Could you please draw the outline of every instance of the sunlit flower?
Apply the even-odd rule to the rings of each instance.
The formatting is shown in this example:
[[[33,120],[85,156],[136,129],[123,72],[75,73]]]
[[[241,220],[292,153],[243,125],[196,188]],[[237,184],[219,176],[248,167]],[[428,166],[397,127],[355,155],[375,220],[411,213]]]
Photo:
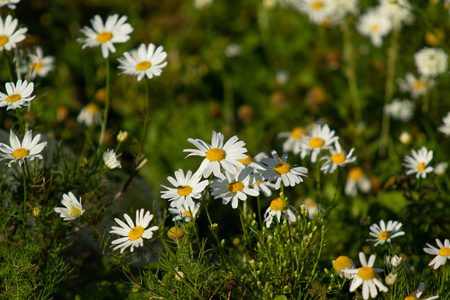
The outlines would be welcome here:
[[[359,9],[358,5],[359,0],[334,0],[335,4],[334,11],[330,17],[330,22],[334,25],[338,25],[342,24],[344,20],[347,15],[352,15],[357,16],[359,13]]]
[[[232,58],[240,55],[242,51],[242,46],[241,46],[238,44],[234,43],[230,43],[225,49],[225,55],[228,57]]]
[[[0,1],[0,7],[6,6],[7,5],[9,9],[13,10],[16,9],[16,4],[17,4],[21,1],[19,0],[4,0]]]
[[[335,141],[335,148],[330,149],[330,156],[325,156],[320,159],[325,160],[326,160],[324,164],[322,165],[320,169],[326,174],[327,173],[333,173],[337,168],[339,166],[341,167],[347,165],[345,164],[353,163],[356,161],[356,157],[352,157],[353,152],[355,148],[353,148],[346,154],[341,147],[339,141]]]
[[[212,4],[213,0],[194,0],[194,7],[199,10],[200,10],[204,9],[208,7]]]
[[[272,191],[275,190],[275,184],[269,181],[264,179],[262,175],[258,173],[253,173],[251,176],[250,185],[251,187],[260,193],[264,194],[264,196],[268,197],[272,195]]]
[[[384,108],[384,113],[394,119],[400,120],[404,122],[410,121],[412,117],[414,112],[414,102],[411,101],[406,99],[402,100],[397,99],[393,99],[391,103],[385,105]]]
[[[193,199],[200,199],[204,190],[208,184],[208,180],[200,181],[202,177],[198,176],[193,176],[192,171],[188,170],[185,176],[183,171],[184,170],[180,169],[175,172],[175,178],[170,176],[167,177],[168,180],[175,188],[168,187],[163,185],[161,186],[167,189],[166,191],[161,191],[161,196],[163,199],[167,199],[171,201],[170,206],[173,207],[179,207],[184,204],[188,205],[190,207],[194,206],[194,202]]]
[[[122,143],[127,140],[128,136],[129,135],[127,131],[122,131],[121,129],[117,135],[117,141],[120,143]]]
[[[25,39],[25,33],[29,30],[25,27],[20,28],[16,31],[17,26],[18,24],[18,20],[13,18],[11,15],[7,15],[6,19],[3,22],[3,19],[0,15],[0,51],[6,50],[8,51],[12,49],[16,48],[17,44]]]
[[[405,231],[398,231],[402,226],[402,222],[389,220],[386,226],[384,220],[380,220],[380,225],[375,223],[370,226],[370,230],[369,234],[376,239],[367,239],[367,241],[373,241],[375,242],[374,246],[383,245],[386,243],[391,243],[391,239],[401,236],[405,235]]]
[[[411,93],[411,98],[415,99],[420,96],[425,95],[427,91],[427,89],[433,85],[432,81],[427,78],[428,77],[421,76],[420,78],[416,78],[412,73],[407,73],[404,79],[398,79],[397,83],[398,83],[400,90],[400,91],[405,92]]]
[[[121,248],[121,254],[127,248],[131,246],[130,251],[133,252],[135,247],[143,246],[143,239],[149,239],[153,237],[153,232],[157,230],[159,226],[153,226],[147,229],[147,227],[152,220],[154,216],[148,211],[144,214],[145,210],[141,209],[136,211],[136,227],[129,215],[125,213],[124,217],[128,223],[126,223],[116,217],[115,220],[121,227],[114,226],[110,227],[113,229],[109,232],[124,236],[112,241],[112,245],[117,245],[112,249],[115,250]]]
[[[409,0],[394,0],[396,1],[388,0],[380,0],[380,5],[379,7],[380,13],[386,15],[391,21],[394,28],[398,30],[400,29],[402,24],[410,25],[414,22],[415,18],[412,12],[412,7],[408,1]]]
[[[345,187],[345,195],[355,197],[357,194],[357,188],[363,192],[364,193],[366,193],[370,191],[371,187],[371,182],[369,178],[360,167],[356,167],[349,170]]]
[[[441,163],[437,163],[434,168],[434,173],[437,175],[444,175],[448,167],[448,162],[439,162]]]
[[[384,14],[378,9],[369,9],[360,18],[357,25],[357,29],[362,36],[368,36],[371,40],[372,44],[376,47],[380,47],[383,42],[382,38],[386,36],[391,32],[392,28],[392,23],[388,16]]]
[[[41,135],[37,134],[32,140],[32,131],[30,130],[26,132],[22,142],[22,144],[19,140],[12,130],[10,132],[10,146],[0,142],[0,152],[1,157],[0,160],[9,160],[8,166],[11,167],[11,163],[17,162],[20,166],[26,160],[43,159],[42,155],[40,154],[47,144],[47,142],[43,142],[39,143],[41,139]]]
[[[437,129],[441,132],[448,137],[449,135],[450,137],[450,112],[448,112],[446,116],[443,119],[442,117],[443,124]]]
[[[160,76],[162,73],[162,69],[167,65],[167,61],[163,61],[167,58],[167,52],[163,51],[163,46],[156,47],[154,44],[150,43],[147,48],[145,44],[141,44],[136,51],[125,52],[122,57],[118,59],[119,63],[118,68],[123,70],[122,74],[133,76],[137,76],[137,80],[140,81],[146,76],[151,79],[155,76]]]
[[[30,72],[30,78],[33,80],[37,76],[42,77],[46,77],[50,71],[54,70],[55,66],[54,67],[55,57],[51,56],[44,56],[43,51],[41,47],[36,47],[35,52],[28,54],[29,60],[29,64],[21,67],[20,70],[21,73],[25,73]]]
[[[296,155],[300,153],[302,149],[302,141],[307,134],[304,128],[302,127],[297,127],[292,130],[293,131],[287,132],[280,132],[277,136],[283,138],[287,137],[287,139],[282,145],[282,149],[284,153],[292,152],[292,153]]]
[[[266,211],[264,215],[264,221],[267,228],[271,228],[270,227],[273,221],[273,218],[276,217],[277,221],[281,223],[281,218],[286,219],[291,223],[296,223],[297,219],[296,215],[294,214],[293,209],[295,212],[295,209],[287,203],[283,203],[283,201],[281,198],[277,198],[273,200],[272,200],[270,205],[268,209]]]
[[[104,152],[103,157],[104,162],[106,167],[110,169],[121,168],[121,163],[118,161],[117,156],[113,149],[108,149],[108,150]]]
[[[450,243],[449,239],[444,239],[444,244],[438,239],[436,239],[436,242],[439,247],[439,249],[427,243],[425,244],[429,247],[427,248],[423,248],[423,249],[427,254],[436,255],[436,256],[433,260],[432,259],[428,265],[429,266],[433,266],[434,270],[440,267],[441,265],[445,265],[447,259],[450,259]]]
[[[345,273],[344,270],[348,270],[356,268],[355,267],[355,265],[352,259],[346,256],[339,256],[339,257],[332,261],[333,267],[341,278],[345,277],[349,279],[353,278],[354,274],[349,273]]]
[[[302,159],[308,155],[311,151],[311,162],[316,162],[319,153],[323,150],[327,150],[331,149],[333,143],[339,139],[339,137],[335,135],[335,131],[330,129],[327,124],[323,125],[315,124],[310,134],[302,140],[303,145],[301,151],[301,155],[300,153]]]
[[[421,298],[421,296],[424,290],[425,286],[423,282],[421,282],[415,294],[410,296],[405,297],[404,300],[414,300],[418,299],[429,300],[437,299],[440,297],[438,296],[433,296],[425,298]]]
[[[380,281],[381,280],[377,277],[376,273],[383,272],[383,269],[373,268],[374,263],[375,261],[376,255],[371,255],[367,263],[366,258],[363,252],[359,252],[359,257],[362,267],[357,269],[344,270],[345,273],[354,274],[353,280],[352,280],[350,288],[350,292],[354,292],[362,283],[362,291],[363,299],[369,299],[369,293],[370,297],[374,298],[378,295],[378,290],[385,292],[389,289]]]
[[[296,9],[303,13],[307,14],[311,22],[315,23],[320,25],[329,20],[335,11],[335,0],[301,0],[293,2]]]
[[[385,281],[387,285],[391,286],[395,284],[396,280],[397,280],[398,274],[396,273],[390,272],[392,273],[390,273],[385,277]]]
[[[29,83],[25,80],[23,81],[19,79],[15,85],[13,82],[7,82],[5,86],[6,88],[6,94],[0,92],[0,107],[7,107],[7,110],[20,108],[24,106],[28,106],[29,102],[33,100],[36,96],[31,96],[34,90],[34,83]]]
[[[180,205],[181,206],[175,207],[171,207],[168,209],[170,213],[175,215],[172,219],[172,221],[184,220],[185,222],[189,222],[194,219],[195,219],[198,213],[199,207],[200,209],[200,204],[198,203],[194,203],[193,205],[189,205],[185,202]]]
[[[82,109],[77,117],[77,122],[84,124],[88,127],[92,126],[94,124],[100,124],[102,119],[100,109],[96,104],[92,103],[91,103],[87,105]]]
[[[422,49],[414,54],[414,61],[419,73],[423,76],[430,77],[435,77],[442,74],[446,73],[448,68],[448,57],[446,53],[443,49],[426,47]]]
[[[65,221],[69,221],[74,220],[79,217],[83,214],[85,210],[82,207],[81,198],[78,200],[72,192],[67,193],[69,194],[63,194],[63,200],[60,202],[66,207],[58,207],[54,208],[55,212],[60,214],[60,217]]]
[[[228,173],[230,172],[225,172],[226,177],[217,179],[211,183],[211,188],[212,190],[211,195],[217,198],[221,198],[224,205],[228,204],[231,200],[231,205],[234,210],[238,207],[239,200],[244,201],[247,199],[247,196],[253,196],[255,197],[259,195],[259,192],[253,188],[250,184],[250,176],[252,173],[252,168],[247,166],[246,168],[240,169],[234,174]]]
[[[320,209],[319,205],[314,199],[310,198],[306,198],[300,206],[300,207],[308,212],[308,217],[313,219],[318,211],[320,212],[321,207]]]
[[[79,30],[88,37],[86,38],[77,38],[78,43],[83,43],[82,49],[101,46],[101,49],[103,58],[107,58],[109,56],[109,52],[113,53],[117,52],[114,46],[114,43],[124,43],[128,41],[133,30],[132,26],[127,21],[127,16],[119,17],[118,13],[107,17],[105,24],[103,24],[103,20],[99,15],[95,15],[91,20],[92,28],[86,26]]]
[[[266,158],[269,156],[264,152],[260,152],[253,157],[253,158],[248,154],[245,155],[248,156],[244,159],[238,159],[238,162],[242,163],[242,164],[250,166],[252,169],[253,167],[253,172],[258,172],[262,170],[263,169],[260,164],[262,158]]]
[[[433,171],[433,167],[428,166],[433,157],[433,150],[428,150],[424,146],[417,151],[411,149],[412,156],[405,156],[403,165],[407,168],[406,176],[411,174],[416,173],[416,178],[423,177],[421,178],[426,178],[427,174]]]
[[[401,256],[394,255],[390,260],[390,264],[394,267],[396,268],[399,267],[403,259],[403,257]]]
[[[196,173],[206,178],[212,173],[217,177],[221,178],[223,175],[221,172],[221,166],[228,172],[232,174],[236,173],[236,168],[244,168],[244,165],[237,160],[241,159],[245,159],[247,150],[245,147],[245,142],[239,140],[238,136],[232,136],[224,145],[224,138],[223,134],[212,131],[212,140],[211,145],[199,139],[194,139],[190,138],[187,140],[199,149],[185,149],[184,152],[191,152],[186,157],[194,155],[205,157]]]

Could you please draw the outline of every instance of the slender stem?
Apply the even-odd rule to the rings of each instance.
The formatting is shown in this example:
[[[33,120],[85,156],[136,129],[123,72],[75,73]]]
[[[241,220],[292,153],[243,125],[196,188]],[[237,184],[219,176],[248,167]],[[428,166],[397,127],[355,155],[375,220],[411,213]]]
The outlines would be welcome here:
[[[317,199],[317,203],[320,203],[320,198],[321,181],[320,166],[318,161],[316,161],[316,180],[316,185]]]
[[[13,83],[13,78],[9,62],[9,60],[5,51],[4,49],[3,52],[3,56],[5,63],[8,75],[8,77],[11,83],[12,81]]]
[[[146,77],[144,78],[145,86],[145,101],[144,118],[144,122],[143,129],[140,146],[139,152],[142,153],[145,142],[147,129],[150,118],[151,105],[149,95],[149,85],[148,78]]]
[[[262,228],[263,226],[261,212],[261,206],[260,199],[260,195],[258,195],[257,198],[257,202],[258,216],[258,220],[261,227]]]
[[[23,181],[24,194],[23,211],[23,218],[25,223],[26,223],[26,219],[27,205],[27,181],[26,176],[25,161],[22,165]]]
[[[105,59],[106,65],[106,93],[105,106],[103,122],[102,124],[100,136],[100,142],[99,140],[100,146],[104,145],[104,140],[109,111],[110,101],[110,62],[109,57]],[[100,152],[101,151],[100,149],[101,147],[99,147]]]

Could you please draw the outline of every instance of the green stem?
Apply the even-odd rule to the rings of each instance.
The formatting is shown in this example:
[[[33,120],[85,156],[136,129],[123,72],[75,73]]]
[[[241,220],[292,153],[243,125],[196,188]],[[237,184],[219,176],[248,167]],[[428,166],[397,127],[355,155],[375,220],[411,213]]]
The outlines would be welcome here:
[[[3,54],[3,56],[5,63],[8,75],[8,77],[11,83],[12,81],[13,83],[13,78],[9,62],[9,60],[5,51],[4,49]]]
[[[109,57],[105,59],[106,65],[106,94],[105,105],[104,116],[102,125],[101,129],[100,138],[99,142],[101,146],[104,144],[104,140],[107,122],[108,118],[110,103],[110,64]],[[99,146],[99,151],[101,151],[101,147],[100,148]]]
[[[258,195],[257,198],[257,202],[258,216],[258,220],[261,227],[262,228],[263,226],[261,212],[261,206],[260,199],[260,195]]]
[[[139,152],[142,153],[143,151],[144,146],[145,142],[147,129],[150,118],[151,105],[149,95],[149,85],[147,77],[144,78],[145,86],[145,100],[144,119],[143,131],[142,133],[141,142],[139,148]]]
[[[318,161],[316,161],[316,180],[316,185],[317,199],[317,203],[320,203],[321,199],[320,194],[321,185],[321,181],[320,166]]]
[[[26,177],[25,160],[23,164],[22,164],[23,182],[24,194],[23,211],[23,218],[25,223],[26,223],[26,219],[27,205],[27,181]]]

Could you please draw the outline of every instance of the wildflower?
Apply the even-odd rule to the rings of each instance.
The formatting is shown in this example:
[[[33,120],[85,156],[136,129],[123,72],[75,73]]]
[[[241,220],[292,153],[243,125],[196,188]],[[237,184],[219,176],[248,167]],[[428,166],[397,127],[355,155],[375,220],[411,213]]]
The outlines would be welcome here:
[[[25,39],[25,33],[29,30],[25,27],[20,28],[16,32],[16,28],[18,24],[18,20],[13,18],[11,15],[7,15],[6,19],[3,22],[3,19],[0,15],[0,51],[6,50],[8,51],[12,49],[16,48],[17,44]]]
[[[167,235],[169,238],[175,241],[180,240],[183,236],[184,238],[185,232],[179,227],[177,227],[173,226],[168,230]]]
[[[439,249],[427,243],[428,248],[423,248],[423,249],[427,254],[436,255],[436,256],[433,260],[432,259],[428,265],[429,266],[433,266],[434,270],[438,268],[446,263],[447,259],[450,259],[450,243],[449,239],[445,239],[443,245],[442,242],[438,239],[436,239],[436,242],[439,247]]]
[[[172,219],[172,221],[176,221],[184,219],[185,222],[189,222],[197,216],[200,205],[199,203],[194,203],[193,205],[189,205],[185,202],[180,205],[181,206],[174,207],[170,207],[169,210],[170,213],[175,215]]]
[[[311,162],[316,163],[318,155],[322,150],[328,150],[331,148],[331,144],[338,140],[340,138],[337,136],[335,136],[335,131],[330,129],[327,124],[323,125],[315,124],[309,136],[307,136],[302,140],[303,146],[300,154],[302,159],[307,156],[311,150]]]
[[[100,109],[96,104],[92,103],[91,103],[87,105],[82,109],[77,117],[77,121],[82,124],[84,124],[88,127],[92,126],[94,124],[100,124],[101,122],[101,114]]]
[[[396,255],[395,255],[391,258],[390,262],[392,266],[396,268],[400,266],[401,262],[403,259],[404,258],[400,256],[400,257]]]
[[[163,185],[161,186],[167,189],[166,191],[161,191],[161,196],[163,199],[167,199],[171,201],[170,206],[173,207],[179,207],[185,204],[189,207],[195,206],[193,199],[197,199],[201,198],[201,194],[204,190],[208,184],[207,180],[200,181],[201,177],[197,176],[193,176],[192,171],[188,170],[185,176],[182,169],[177,170],[179,171],[175,171],[175,178],[171,177],[172,176],[167,177],[168,181],[176,188],[171,188]]]
[[[357,194],[357,188],[358,188],[364,193],[366,193],[370,191],[371,187],[371,182],[369,178],[360,167],[356,167],[349,170],[345,187],[345,195],[355,197]]]
[[[0,7],[6,6],[7,5],[9,9],[14,10],[16,8],[16,4],[17,4],[21,1],[19,0],[4,0],[0,1]]]
[[[222,204],[228,204],[231,200],[231,205],[234,210],[238,207],[238,200],[244,201],[247,199],[247,195],[252,196],[258,196],[259,192],[250,186],[250,176],[252,172],[252,168],[247,166],[245,169],[240,169],[234,174],[230,174],[229,172],[225,172],[226,176],[225,178],[220,178],[212,182],[211,185],[212,190],[211,195],[217,198],[222,198]]]
[[[310,21],[316,24],[323,24],[325,21],[326,23],[335,11],[335,5],[334,0],[301,0],[293,3],[296,9],[308,15]]]
[[[405,131],[404,131],[400,134],[399,138],[400,142],[405,145],[411,144],[410,143],[412,139],[411,134],[409,132]]]
[[[251,187],[260,193],[264,194],[264,196],[268,197],[272,195],[272,190],[274,190],[276,185],[264,179],[262,175],[258,173],[255,173],[251,175],[250,186]]]
[[[241,159],[245,159],[247,150],[245,147],[245,142],[239,140],[237,136],[233,136],[224,144],[224,138],[223,134],[212,131],[212,141],[211,145],[199,139],[194,139],[190,138],[187,140],[199,149],[185,149],[184,152],[191,152],[186,157],[193,155],[204,156],[205,158],[196,173],[206,178],[212,173],[217,177],[223,177],[220,168],[221,166],[228,172],[232,174],[236,173],[236,168],[242,168],[245,166],[237,160]]]
[[[433,85],[433,82],[426,77],[422,76],[418,78],[417,78],[411,73],[407,73],[404,79],[401,78],[397,80],[398,86],[399,84],[400,91],[405,92],[411,93],[411,98],[416,99],[417,97],[425,95],[427,91],[427,89]]]
[[[270,181],[275,180],[275,189],[279,189],[281,185],[281,182],[283,182],[284,186],[294,186],[299,183],[303,182],[302,176],[306,176],[308,169],[304,167],[298,166],[291,166],[287,161],[287,154],[283,154],[281,158],[280,158],[275,150],[271,151],[273,158],[264,158],[261,160],[264,165],[260,165],[265,169],[261,172],[263,173],[263,178]]]
[[[162,70],[168,63],[163,61],[167,58],[167,52],[163,51],[163,46],[156,47],[154,44],[150,43],[147,48],[145,44],[141,44],[136,51],[125,52],[122,57],[118,59],[119,63],[118,68],[123,70],[122,74],[137,76],[137,80],[140,81],[146,76],[151,79],[155,76],[159,76],[162,74]]]
[[[143,246],[143,239],[149,239],[153,237],[153,232],[160,228],[157,226],[153,226],[147,229],[146,229],[149,224],[153,218],[153,215],[148,211],[144,214],[145,210],[141,209],[136,211],[136,227],[129,215],[125,213],[124,217],[128,223],[126,223],[116,217],[115,220],[121,227],[114,226],[110,227],[113,229],[109,232],[124,236],[112,241],[112,245],[117,245],[112,249],[115,250],[121,248],[121,254],[127,248],[131,246],[130,252],[133,252],[135,247]]]
[[[402,100],[397,99],[393,99],[391,103],[385,105],[384,108],[384,113],[394,119],[400,120],[404,122],[410,121],[412,117],[414,112],[414,103],[411,101],[406,99]]]
[[[269,156],[267,154],[263,152],[260,152],[257,154],[252,158],[250,155],[246,154],[247,157],[244,159],[238,159],[238,162],[242,163],[244,165],[250,166],[253,170],[253,172],[258,172],[262,170],[263,169],[259,163],[260,163],[262,158],[265,158]]]
[[[389,0],[380,0],[380,4],[379,9],[381,14],[386,15],[391,21],[394,29],[399,30],[402,24],[410,25],[414,22],[415,18],[412,12],[412,8],[408,0],[397,0],[393,1]]]
[[[387,15],[382,13],[379,9],[369,9],[366,13],[361,16],[359,20],[357,25],[357,29],[361,35],[369,37],[372,43],[375,47],[380,47],[383,42],[382,38],[386,36],[391,32],[392,28],[392,24],[390,19]]]
[[[200,10],[204,9],[208,7],[212,4],[213,0],[194,0],[194,7],[199,10]]]
[[[448,162],[441,162],[437,164],[436,164],[434,168],[434,173],[437,175],[444,175],[448,167]]]
[[[106,167],[110,169],[121,168],[121,163],[118,161],[117,156],[113,149],[108,149],[108,150],[104,152],[103,157],[104,162]]]
[[[32,139],[32,131],[30,130],[26,132],[22,142],[22,144],[12,130],[10,132],[10,146],[0,142],[0,152],[1,157],[0,160],[10,160],[7,167],[11,167],[11,163],[18,162],[20,166],[27,159],[31,161],[35,159],[43,159],[42,155],[40,154],[47,144],[47,142],[43,142],[39,143],[42,135],[38,134]]]
[[[368,299],[370,292],[370,297],[374,298],[378,295],[378,290],[385,292],[389,289],[380,281],[381,280],[377,277],[376,273],[383,272],[383,270],[378,268],[372,268],[375,261],[376,255],[371,255],[367,263],[366,258],[363,252],[359,252],[359,257],[362,267],[357,269],[344,270],[345,273],[354,274],[354,276],[350,288],[350,292],[355,291],[362,283],[362,291],[363,299]]]
[[[123,130],[119,131],[118,135],[117,136],[117,140],[119,143],[123,143],[128,137],[128,132],[126,131],[121,131]]]
[[[330,149],[330,152],[331,156],[325,156],[320,159],[325,160],[327,161],[322,165],[320,169],[326,174],[327,173],[332,173],[336,170],[338,166],[345,166],[346,164],[353,163],[356,161],[356,157],[352,157],[352,156],[354,149],[353,147],[346,155],[345,153],[342,149],[339,142],[335,140],[335,149]]]
[[[311,218],[315,218],[314,217],[319,210],[320,209],[319,205],[316,201],[311,198],[306,198],[300,206],[300,207],[308,212],[308,216]]]
[[[242,51],[242,47],[238,44],[234,43],[230,43],[225,49],[225,55],[230,58],[232,58],[240,55]]]
[[[285,70],[278,70],[275,75],[275,79],[278,84],[280,85],[284,85],[288,82],[289,78],[289,73]],[[282,150],[285,152],[288,152],[286,151]]]
[[[376,239],[367,239],[367,241],[375,241],[374,246],[383,245],[386,243],[390,243],[392,239],[404,235],[406,232],[398,230],[403,226],[401,222],[389,220],[386,226],[384,220],[380,220],[380,225],[375,223],[370,226],[370,230],[369,234]]]
[[[345,277],[349,279],[353,278],[354,274],[349,273],[345,273],[344,270],[354,269],[355,265],[352,259],[346,256],[339,256],[339,257],[332,261],[333,267],[341,278]]]
[[[448,137],[449,135],[450,137],[450,112],[448,112],[446,116],[442,119],[443,123],[438,129],[441,132]]]
[[[65,221],[69,221],[74,220],[79,217],[83,214],[85,210],[83,210],[81,200],[81,198],[78,200],[72,192],[67,193],[69,194],[63,194],[63,200],[60,202],[66,207],[58,207],[54,208],[55,212],[60,214],[60,217]]]
[[[294,223],[298,220],[297,219],[293,211],[294,208],[287,203],[284,203],[282,199],[278,197],[278,198],[275,199],[271,201],[271,203],[269,207],[266,211],[264,215],[264,221],[266,225],[267,228],[271,228],[270,227],[273,221],[273,218],[276,217],[277,221],[281,223],[281,217],[283,217],[283,219],[287,219],[290,223]]]
[[[412,156],[405,156],[403,165],[407,168],[406,176],[411,174],[416,173],[416,178],[423,177],[421,178],[426,178],[427,174],[433,171],[433,167],[427,165],[432,160],[433,156],[433,151],[431,150],[428,151],[424,146],[416,152],[415,150],[411,150]]]
[[[425,286],[423,282],[421,282],[415,294],[407,297],[403,299],[406,300],[413,300],[417,299],[430,300],[437,299],[440,297],[438,296],[434,296],[426,298],[421,298],[421,296],[424,290]]]
[[[9,82],[5,84],[6,90],[6,94],[0,92],[0,107],[7,107],[7,110],[20,108],[24,106],[28,106],[28,103],[32,101],[36,97],[31,95],[34,89],[34,83],[29,83],[25,80],[23,81],[19,79],[16,84]]]
[[[302,141],[307,134],[304,128],[302,127],[296,127],[290,132],[280,132],[277,137],[287,137],[287,139],[282,145],[282,149],[284,153],[292,152],[292,153],[296,155],[300,153],[302,149]]]
[[[349,15],[353,15],[355,16],[359,14],[358,1],[359,0],[336,0],[332,1],[335,2],[333,14],[329,17],[330,19],[330,23],[333,25],[341,25],[344,21],[346,16]]]
[[[117,52],[114,46],[114,43],[126,43],[130,38],[129,34],[134,31],[132,27],[127,21],[127,16],[120,17],[117,13],[107,17],[105,24],[103,24],[103,20],[99,15],[95,15],[91,20],[92,28],[86,26],[79,31],[88,37],[76,39],[79,43],[83,43],[82,49],[101,46],[102,55],[105,59],[109,56],[109,52],[113,53]]]
[[[30,60],[29,66],[23,66],[19,69],[21,73],[26,73],[30,70],[30,77],[32,80],[36,78],[36,76],[42,77],[46,77],[50,71],[54,70],[55,66],[54,67],[55,57],[51,56],[46,56],[44,57],[42,48],[37,46],[34,53],[29,53],[28,56]]]
[[[387,285],[391,286],[394,285],[397,279],[398,275],[397,273],[391,273],[393,272],[389,273],[385,278],[385,281]]]
[[[447,61],[448,57],[445,51],[439,48],[426,47],[422,49],[414,54],[414,58],[415,64],[418,70],[419,74],[426,77],[435,77],[444,73],[447,72]]]

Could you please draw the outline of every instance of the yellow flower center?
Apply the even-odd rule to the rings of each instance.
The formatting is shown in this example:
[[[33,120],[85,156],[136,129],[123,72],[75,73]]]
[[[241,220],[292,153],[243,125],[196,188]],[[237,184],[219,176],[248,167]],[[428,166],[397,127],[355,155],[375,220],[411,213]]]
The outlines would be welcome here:
[[[377,24],[372,24],[370,27],[370,31],[375,32],[377,32],[379,29],[379,25]]]
[[[7,102],[13,103],[22,99],[21,95],[19,94],[15,94],[8,96],[6,99]]]
[[[249,186],[254,187],[256,185],[262,184],[261,183],[261,181],[257,181]]]
[[[233,182],[227,185],[227,190],[231,193],[236,193],[243,190],[244,186],[242,182]]]
[[[369,267],[361,267],[358,272],[357,274],[363,281],[368,280],[370,280],[376,277],[376,274],[373,268]]]
[[[0,47],[2,47],[8,43],[9,39],[8,37],[4,35],[0,35]]]
[[[314,137],[309,140],[309,146],[313,148],[319,148],[323,146],[324,144],[324,140],[320,138]]]
[[[14,158],[18,158],[22,159],[27,156],[28,156],[30,152],[29,151],[29,150],[23,148],[19,148],[15,150],[14,150],[12,154]]]
[[[351,263],[351,259],[349,257],[345,256],[340,256],[334,261],[333,266],[335,270],[340,270],[345,269],[349,267],[350,267]]]
[[[336,164],[341,164],[345,162],[346,158],[346,156],[342,153],[336,153],[331,156],[331,158],[332,162]]]
[[[70,213],[72,216],[76,214],[81,215],[82,213],[79,209],[75,208],[72,208],[72,211],[71,209]]]
[[[240,163],[248,165],[253,161],[250,155],[247,155],[247,158],[243,159],[239,159],[238,162],[240,162]]]
[[[103,43],[107,42],[112,39],[113,35],[109,32],[105,31],[106,32],[99,33],[96,38],[98,42]]]
[[[187,196],[191,194],[193,189],[191,188],[193,187],[187,186],[180,186],[182,187],[178,187],[177,191],[180,196]]]
[[[426,164],[424,163],[420,163],[417,165],[417,169],[420,171],[424,171],[426,168]]]
[[[179,227],[172,227],[168,230],[167,235],[168,237],[174,240],[176,240],[182,238],[185,234],[183,230]]]
[[[224,159],[225,159],[225,153],[222,149],[216,148],[212,148],[208,150],[206,154],[206,158],[213,162],[216,161],[220,161]]]
[[[392,236],[392,232],[388,231],[384,231],[382,232],[378,235],[378,239],[380,240],[384,240],[384,241],[391,237]]]
[[[350,169],[349,174],[348,172],[348,177],[353,180],[357,181],[363,177],[364,175],[364,173],[362,169],[358,167]]]
[[[41,63],[36,63],[32,65],[32,69],[36,72],[42,69],[43,68],[43,64]]]
[[[132,241],[136,240],[142,237],[142,236],[144,232],[144,228],[140,226],[135,226],[137,227],[132,228],[129,233],[129,240]]]
[[[312,1],[311,7],[316,10],[319,10],[323,8],[324,7],[324,3],[321,1],[314,1],[313,3]]]
[[[404,300],[414,300],[419,299],[414,296],[406,296],[408,297],[404,298]]]
[[[99,112],[99,107],[96,105],[92,103],[91,103],[87,105],[86,108],[87,111],[93,114],[95,114]]]
[[[450,256],[450,248],[446,247],[444,247],[440,249],[438,253],[441,256]]]
[[[310,198],[308,198],[304,200],[304,204],[306,208],[316,208],[317,206],[317,202],[316,202],[312,199]]]
[[[148,61],[143,61],[136,64],[136,70],[141,71],[143,71],[149,69],[151,67],[151,63]]]
[[[425,82],[421,79],[418,80],[414,83],[413,88],[415,90],[421,90],[425,88]]]
[[[188,210],[186,210],[183,212],[184,216],[188,217],[192,217],[192,215],[190,211]]]
[[[281,198],[277,198],[271,201],[270,208],[273,211],[282,211],[284,207],[284,204]]]
[[[291,131],[290,136],[295,139],[302,139],[305,134],[306,136],[306,132],[303,127],[299,127],[295,128],[295,129]]]
[[[274,171],[279,175],[289,173],[290,169],[290,164],[286,163],[279,163],[281,164],[277,164],[274,168]]]

